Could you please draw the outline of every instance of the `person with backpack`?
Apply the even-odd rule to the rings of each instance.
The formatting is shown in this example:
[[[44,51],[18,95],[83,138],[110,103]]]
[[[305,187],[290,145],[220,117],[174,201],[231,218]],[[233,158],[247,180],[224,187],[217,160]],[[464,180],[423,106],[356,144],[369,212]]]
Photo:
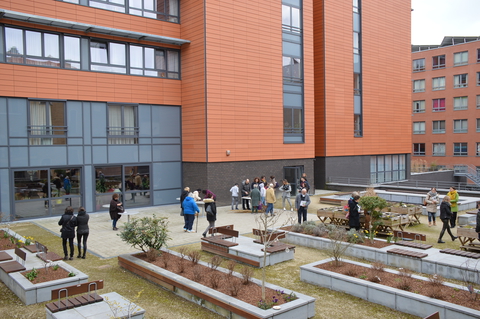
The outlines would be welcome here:
[[[425,200],[426,206],[426,210],[428,214],[428,219],[429,225],[427,226],[431,227],[433,221],[433,226],[436,226],[436,222],[435,217],[437,210],[437,206],[439,203],[439,197],[435,187],[432,187],[430,191],[427,194],[427,196]]]
[[[216,206],[215,202],[212,200],[206,200],[205,203],[205,207],[207,222],[208,220],[209,224],[206,229],[203,233],[203,237],[207,237],[206,236],[209,230],[214,228],[215,226],[216,217],[217,213]]]
[[[89,234],[89,229],[88,224],[89,220],[89,216],[86,212],[85,208],[81,206],[78,210],[77,219],[77,240],[78,254],[77,258],[80,258],[85,259],[86,257],[87,245],[87,241]],[[83,245],[83,256],[81,252],[82,248],[82,243]]]
[[[73,260],[74,252],[74,245],[73,241],[75,237],[75,228],[77,224],[77,220],[73,213],[74,213],[74,209],[70,206],[66,207],[66,208],[64,213],[59,220],[58,225],[62,226],[60,231],[61,233],[63,252],[64,250],[64,260]],[[69,256],[67,246],[67,241],[68,239],[70,250],[70,259]]]

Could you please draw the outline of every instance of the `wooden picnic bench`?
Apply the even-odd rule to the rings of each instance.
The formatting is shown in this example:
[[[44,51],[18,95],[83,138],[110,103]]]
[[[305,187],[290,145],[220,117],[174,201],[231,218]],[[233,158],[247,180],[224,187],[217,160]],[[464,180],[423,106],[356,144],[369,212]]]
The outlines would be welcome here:
[[[97,289],[103,289],[104,285],[103,279],[91,282],[70,286],[52,290],[51,293],[51,300],[56,300],[56,301],[46,304],[46,308],[53,313],[86,305],[94,303],[103,301],[103,298],[97,294]],[[81,296],[71,297],[69,296],[79,295]]]
[[[472,250],[478,252],[480,252],[480,243],[474,243],[474,241],[478,239],[478,233],[475,232],[475,229],[471,228],[458,227],[457,230],[457,235],[459,240],[461,244],[460,248],[464,250]]]
[[[26,270],[25,265],[25,263],[27,255],[24,251],[17,247],[15,249],[16,260],[14,261],[8,261],[0,263],[0,267],[4,272],[9,273],[21,271]],[[21,262],[18,262],[20,258]]]

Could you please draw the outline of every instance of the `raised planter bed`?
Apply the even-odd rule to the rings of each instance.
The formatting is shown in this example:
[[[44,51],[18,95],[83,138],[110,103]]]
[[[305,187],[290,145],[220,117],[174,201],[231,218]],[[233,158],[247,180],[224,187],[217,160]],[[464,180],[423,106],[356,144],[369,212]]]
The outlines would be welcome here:
[[[302,281],[330,289],[347,293],[374,303],[380,304],[400,311],[421,317],[425,317],[437,311],[440,312],[440,318],[472,319],[480,317],[480,311],[465,307],[456,305],[445,301],[432,298],[399,289],[386,286],[361,279],[340,274],[314,267],[320,264],[329,262],[331,259],[321,261],[309,264],[300,267],[300,276]],[[458,289],[464,289],[461,286],[450,284],[445,284]],[[427,280],[423,277],[417,276],[411,276],[415,279],[422,280]],[[369,265],[348,261],[354,264],[370,267]],[[387,269],[386,271],[395,272]]]
[[[311,297],[295,292],[297,299],[281,305],[281,309],[277,310],[272,309],[264,310],[208,287],[188,279],[180,275],[159,267],[128,254],[118,257],[119,265],[124,268],[146,279],[159,285],[188,300],[198,304],[216,313],[228,318],[273,318],[277,319],[304,318],[312,318],[315,314],[315,299]],[[267,287],[274,290],[282,290],[288,293],[292,292],[287,289],[271,284],[266,284]],[[252,278],[252,282],[261,285],[259,280]],[[227,273],[229,272],[221,267],[217,270]],[[176,252],[168,250],[169,253],[179,256]],[[240,274],[234,272],[234,276],[241,277]],[[198,263],[207,266],[207,264],[201,261]]]

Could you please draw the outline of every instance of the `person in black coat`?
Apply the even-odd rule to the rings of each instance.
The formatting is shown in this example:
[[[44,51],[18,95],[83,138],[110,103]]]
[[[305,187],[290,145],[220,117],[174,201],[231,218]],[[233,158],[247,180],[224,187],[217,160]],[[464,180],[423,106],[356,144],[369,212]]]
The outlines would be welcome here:
[[[61,231],[62,244],[64,253],[64,260],[69,260],[67,259],[73,260],[74,251],[74,247],[73,240],[75,237],[75,229],[77,220],[73,213],[74,212],[73,207],[69,206],[65,209],[65,213],[61,217],[58,223],[58,225],[62,226]],[[68,251],[66,243],[68,238],[70,249],[70,258],[68,258]]]
[[[112,222],[113,230],[119,230],[116,226],[118,220],[122,216],[118,214],[123,212],[123,207],[121,202],[119,202],[119,194],[115,192],[112,196],[112,199],[110,203],[109,211]]]
[[[453,242],[454,240],[458,238],[452,234],[450,227],[450,220],[452,216],[452,214],[450,204],[450,198],[449,196],[445,196],[440,206],[440,218],[443,222],[443,226],[439,236],[438,243],[445,243],[442,239],[443,236],[446,230],[452,239]]]
[[[209,224],[206,229],[203,233],[203,237],[207,237],[206,236],[209,230],[215,227],[216,215],[217,214],[216,205],[214,201],[206,201],[205,204],[206,217]]]
[[[355,228],[358,232],[360,229],[360,217],[358,204],[360,197],[358,194],[354,194],[352,198],[350,198],[348,202],[349,212],[349,225],[350,229]]]
[[[476,219],[476,226],[475,230],[478,234],[478,238],[480,241],[480,202],[477,202],[477,207],[478,209]]]
[[[78,254],[77,258],[81,258],[86,259],[87,244],[87,240],[89,233],[89,229],[88,224],[89,220],[89,216],[86,212],[84,207],[80,207],[78,210],[77,221],[77,238]],[[83,255],[81,254],[82,242],[83,244]]]

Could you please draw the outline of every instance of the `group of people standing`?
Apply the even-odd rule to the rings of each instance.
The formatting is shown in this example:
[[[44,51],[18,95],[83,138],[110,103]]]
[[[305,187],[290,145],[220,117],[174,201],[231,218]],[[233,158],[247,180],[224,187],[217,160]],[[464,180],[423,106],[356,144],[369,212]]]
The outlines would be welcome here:
[[[73,241],[75,237],[75,227],[77,238],[78,254],[77,258],[86,258],[87,245],[87,241],[89,233],[89,226],[88,228],[89,216],[84,207],[79,207],[77,216],[74,215],[74,209],[69,205],[65,210],[58,223],[58,225],[62,226],[60,231],[61,233],[62,243],[64,254],[64,260],[73,260],[74,252],[74,245]],[[67,241],[68,241],[70,250],[70,254],[68,254]],[[83,255],[82,252],[82,244],[83,246]]]
[[[180,198],[181,208],[181,214],[184,218],[184,226],[183,228],[184,232],[193,233],[197,232],[193,229],[193,225],[196,217],[200,212],[199,208],[196,202],[202,200],[199,195],[201,192],[204,196],[205,209],[207,220],[209,224],[206,229],[203,233],[204,238],[210,229],[215,227],[216,215],[217,213],[215,199],[216,201],[216,195],[212,192],[208,190],[203,190],[198,189],[194,192],[190,192],[190,187],[185,187],[181,194]]]
[[[446,230],[451,237],[452,241],[458,238],[451,233],[451,228],[455,228],[456,224],[458,209],[458,205],[459,195],[454,186],[450,188],[449,192],[445,195],[440,203],[440,199],[435,187],[433,187],[427,194],[425,201],[428,217],[429,227],[436,226],[436,219],[437,205],[440,204],[440,216],[439,217],[442,222],[442,229],[438,239],[438,243],[445,243],[442,239]]]

